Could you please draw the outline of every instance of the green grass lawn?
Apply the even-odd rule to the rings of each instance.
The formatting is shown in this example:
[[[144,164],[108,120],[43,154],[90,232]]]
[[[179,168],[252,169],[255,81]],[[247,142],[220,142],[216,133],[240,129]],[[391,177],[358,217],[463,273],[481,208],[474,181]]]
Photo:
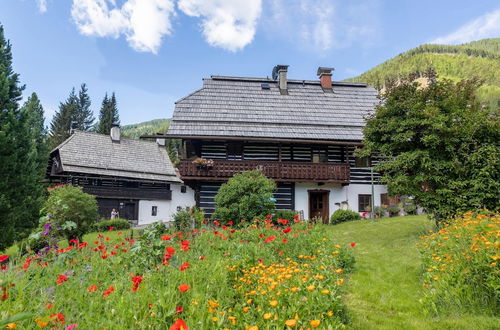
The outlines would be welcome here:
[[[434,224],[424,216],[410,216],[380,219],[374,222],[367,220],[349,222],[327,227],[335,239],[345,244],[352,242],[357,243],[353,250],[356,258],[356,268],[348,284],[346,302],[351,314],[353,329],[429,329],[500,329],[500,318],[469,315],[454,315],[435,317],[426,314],[419,300],[425,290],[421,284],[420,276],[422,271],[418,249],[415,245],[420,235],[432,228]]]

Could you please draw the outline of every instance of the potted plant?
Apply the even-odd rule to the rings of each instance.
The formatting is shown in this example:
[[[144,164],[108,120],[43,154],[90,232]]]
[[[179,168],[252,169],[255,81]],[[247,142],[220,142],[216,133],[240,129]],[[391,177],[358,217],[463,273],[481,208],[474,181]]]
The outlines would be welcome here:
[[[214,163],[212,159],[205,159],[200,157],[193,160],[194,165],[195,164],[196,164],[198,169],[207,170],[209,170],[213,168]]]
[[[376,218],[380,218],[384,216],[385,212],[385,211],[382,207],[376,206],[374,208],[374,214]]]
[[[416,206],[412,204],[409,204],[405,206],[404,209],[405,212],[410,215],[416,214],[417,207]]]
[[[394,205],[387,207],[387,212],[388,212],[390,217],[397,215],[400,211],[400,208],[398,206]]]

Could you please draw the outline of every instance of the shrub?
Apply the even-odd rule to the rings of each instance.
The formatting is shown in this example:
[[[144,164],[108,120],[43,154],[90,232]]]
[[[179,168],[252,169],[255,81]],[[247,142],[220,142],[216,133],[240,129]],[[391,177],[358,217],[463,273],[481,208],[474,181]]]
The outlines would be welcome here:
[[[191,207],[187,207],[180,210],[175,213],[174,218],[174,225],[177,230],[184,232],[191,230],[192,225],[192,221],[194,221],[194,228],[200,228],[203,221],[205,217],[205,213],[204,210],[200,209],[195,206]]]
[[[453,220],[438,231],[426,236],[422,236],[419,244],[425,271],[423,278],[423,286],[427,288],[424,301],[426,307],[436,313],[448,312],[452,313],[459,312],[498,315],[500,308],[500,291],[498,290],[499,280],[498,232],[500,231],[500,215],[484,212],[477,214],[470,212]]]
[[[294,218],[298,213],[296,211],[292,210],[276,210],[274,214],[273,219],[274,223],[277,223],[277,220],[280,219],[285,219],[289,221],[289,222],[293,222]]]
[[[374,214],[379,217],[383,217],[385,214],[385,210],[381,207],[378,206],[374,207]]]
[[[81,240],[84,234],[88,232],[94,222],[98,219],[97,204],[95,197],[91,195],[84,193],[81,187],[64,186],[49,190],[49,196],[44,205],[43,212],[48,216],[53,227],[58,231],[60,236],[70,239],[75,238]]]
[[[330,219],[330,224],[335,224],[347,221],[356,220],[360,220],[361,218],[360,214],[357,212],[349,210],[344,210],[340,209],[335,211],[332,215]]]
[[[275,200],[273,196],[273,192],[276,188],[275,182],[267,178],[258,170],[244,172],[237,174],[226,183],[221,186],[215,198],[216,206],[213,218],[224,222],[233,221],[238,222],[243,219],[251,220],[264,217],[274,212],[275,208]]]
[[[416,214],[417,207],[415,205],[409,204],[411,205],[407,205],[404,207],[404,211],[408,214]]]
[[[130,229],[130,225],[129,221],[125,219],[118,218],[116,219],[106,220],[95,223],[91,226],[91,230],[96,232],[100,232],[109,231],[110,227],[111,227],[115,230],[121,230]]]
[[[387,212],[389,213],[389,216],[393,216],[397,215],[400,211],[400,208],[398,206],[392,205],[387,208]]]

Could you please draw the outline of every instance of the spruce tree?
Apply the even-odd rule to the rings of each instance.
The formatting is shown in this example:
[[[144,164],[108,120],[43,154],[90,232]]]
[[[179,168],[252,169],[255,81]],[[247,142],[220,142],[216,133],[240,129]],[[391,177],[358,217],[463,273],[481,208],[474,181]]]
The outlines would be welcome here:
[[[115,93],[112,94],[111,98],[108,98],[107,92],[102,102],[101,108],[99,116],[99,122],[97,128],[97,132],[103,134],[109,134],[111,129],[112,124],[119,123],[119,118]]]
[[[78,111],[78,98],[76,95],[74,87],[71,91],[69,96],[65,102],[61,102],[59,106],[59,110],[55,114],[51,122],[50,127],[50,140],[49,144],[51,149],[56,147],[70,136],[70,132],[71,126],[72,121],[76,121]]]
[[[77,124],[77,129],[85,131],[89,131],[93,128],[95,119],[92,110],[90,109],[91,103],[90,98],[88,94],[88,89],[85,83],[83,83],[80,88],[77,99],[77,107],[78,109],[75,115],[74,120]]]

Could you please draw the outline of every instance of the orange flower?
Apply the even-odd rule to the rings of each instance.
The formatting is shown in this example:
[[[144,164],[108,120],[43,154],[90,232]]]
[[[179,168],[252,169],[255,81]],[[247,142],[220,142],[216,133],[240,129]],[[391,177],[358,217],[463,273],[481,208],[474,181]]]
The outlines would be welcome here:
[[[7,329],[15,329],[17,326],[17,324],[15,323],[8,323],[6,326]]]
[[[320,320],[312,320],[310,323],[311,327],[313,328],[317,328],[320,324],[321,323]]]
[[[287,326],[292,328],[296,326],[297,322],[298,321],[294,319],[290,319],[286,321],[285,324]]]
[[[184,320],[180,319],[176,319],[174,323],[174,324],[171,325],[170,330],[187,330],[189,329],[187,325]]]
[[[48,325],[48,321],[44,320],[46,319],[36,318],[35,321],[40,328],[43,328],[47,326]]]
[[[178,288],[181,293],[183,293],[189,290],[190,288],[190,286],[186,284],[180,284]]]

